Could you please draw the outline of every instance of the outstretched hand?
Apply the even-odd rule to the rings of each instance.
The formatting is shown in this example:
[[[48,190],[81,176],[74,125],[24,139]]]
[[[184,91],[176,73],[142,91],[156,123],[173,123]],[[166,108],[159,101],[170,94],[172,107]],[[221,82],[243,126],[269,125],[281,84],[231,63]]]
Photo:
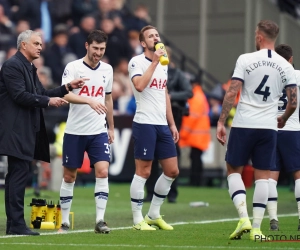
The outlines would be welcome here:
[[[57,97],[51,97],[49,101],[49,106],[59,107],[65,104],[69,104],[67,103],[69,102],[61,98]]]
[[[74,80],[70,82],[70,84],[73,89],[82,88],[82,87],[85,83],[85,81],[91,80],[88,78],[77,78],[79,79],[74,79]]]

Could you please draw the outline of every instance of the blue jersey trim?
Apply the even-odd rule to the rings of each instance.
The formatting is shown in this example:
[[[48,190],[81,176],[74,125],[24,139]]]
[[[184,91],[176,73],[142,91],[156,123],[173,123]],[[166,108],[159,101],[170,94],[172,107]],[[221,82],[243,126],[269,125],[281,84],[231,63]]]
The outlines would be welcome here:
[[[149,58],[145,56],[145,59],[149,60],[151,62],[153,61]]]
[[[135,74],[137,75],[133,75],[131,79],[131,81],[134,77],[139,76],[143,76],[140,74]]]
[[[100,66],[100,61],[98,64],[95,68],[93,68],[87,64],[87,63],[83,61],[83,64],[92,70],[95,70],[99,68]]]
[[[271,58],[272,56],[271,50],[269,48],[268,50],[268,57]]]
[[[238,80],[242,82],[243,84],[244,82],[244,80],[240,78],[234,77],[232,77],[231,80]]]
[[[285,88],[288,87],[293,87],[298,85],[296,84],[288,84],[290,85],[286,85]]]

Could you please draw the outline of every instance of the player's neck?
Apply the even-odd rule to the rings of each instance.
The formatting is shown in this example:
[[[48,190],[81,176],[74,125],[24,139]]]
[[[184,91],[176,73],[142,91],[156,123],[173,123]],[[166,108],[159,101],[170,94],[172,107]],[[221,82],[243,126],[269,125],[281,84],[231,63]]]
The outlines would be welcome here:
[[[274,43],[265,43],[260,45],[260,50],[263,49],[275,50]]]
[[[92,61],[90,61],[87,55],[83,58],[83,61],[92,68],[95,68],[99,63],[98,61],[95,65]]]
[[[145,57],[146,57],[152,60],[153,58],[154,52],[149,50],[145,50],[144,53]]]

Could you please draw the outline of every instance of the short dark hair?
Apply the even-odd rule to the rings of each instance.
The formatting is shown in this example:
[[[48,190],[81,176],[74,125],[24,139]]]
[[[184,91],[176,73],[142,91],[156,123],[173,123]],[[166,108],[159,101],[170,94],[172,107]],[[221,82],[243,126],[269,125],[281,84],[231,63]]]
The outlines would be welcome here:
[[[275,41],[277,37],[279,32],[279,28],[277,24],[274,22],[270,20],[261,20],[257,25],[258,30],[264,33],[266,37],[274,41]]]
[[[144,33],[146,30],[153,29],[157,30],[157,28],[153,26],[149,25],[148,25],[144,27],[143,27],[140,32],[139,37],[139,41],[141,42],[145,40]]]
[[[87,38],[87,42],[89,45],[93,43],[95,41],[97,43],[103,43],[103,42],[107,43],[108,38],[107,34],[100,30],[94,30],[90,32]]]
[[[291,47],[289,45],[285,44],[279,44],[275,49],[276,53],[277,53],[288,61],[289,61],[292,56],[293,56],[293,52]]]

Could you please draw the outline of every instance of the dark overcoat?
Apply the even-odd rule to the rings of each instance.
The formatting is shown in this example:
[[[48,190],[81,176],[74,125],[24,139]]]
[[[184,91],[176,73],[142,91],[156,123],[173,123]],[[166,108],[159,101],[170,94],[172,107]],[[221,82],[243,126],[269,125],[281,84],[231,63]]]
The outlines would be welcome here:
[[[31,161],[34,159],[50,162],[49,151],[49,144],[46,131],[45,126],[42,108],[48,107],[50,97],[62,97],[68,93],[64,85],[50,90],[45,90],[39,80],[37,75],[35,65],[34,67],[19,50],[15,55],[6,61],[3,65],[0,72],[0,155],[4,155],[16,157],[20,159]]]

